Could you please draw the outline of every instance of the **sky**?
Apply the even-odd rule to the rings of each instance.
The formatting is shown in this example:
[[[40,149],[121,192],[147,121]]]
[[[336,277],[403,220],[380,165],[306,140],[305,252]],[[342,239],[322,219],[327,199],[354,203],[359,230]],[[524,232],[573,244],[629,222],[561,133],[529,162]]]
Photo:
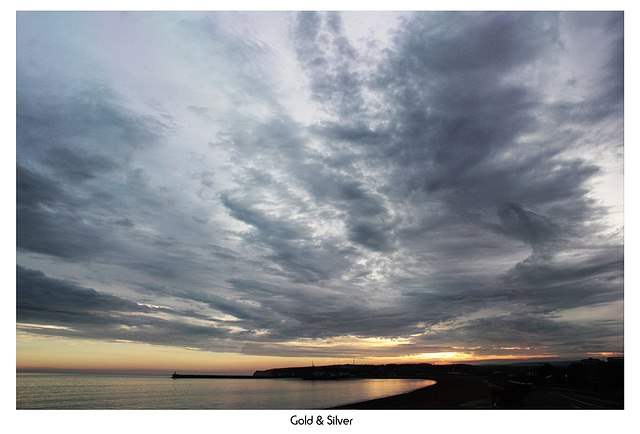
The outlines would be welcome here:
[[[343,363],[449,363],[457,361],[600,358],[624,354],[624,249],[623,192],[624,14],[612,12],[244,12],[18,12],[16,18],[16,362],[19,369],[99,369],[243,372],[285,366]]]

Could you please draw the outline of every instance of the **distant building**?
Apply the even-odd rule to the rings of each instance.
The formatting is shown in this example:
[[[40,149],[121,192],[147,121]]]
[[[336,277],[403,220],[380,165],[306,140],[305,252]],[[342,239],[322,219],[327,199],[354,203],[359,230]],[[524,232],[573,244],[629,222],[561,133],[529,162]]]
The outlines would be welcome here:
[[[598,359],[594,359],[590,357],[590,358],[581,360],[581,364],[588,367],[597,366],[602,363],[602,361]]]
[[[608,364],[614,365],[617,366],[622,366],[624,363],[624,357],[608,357],[607,360]]]

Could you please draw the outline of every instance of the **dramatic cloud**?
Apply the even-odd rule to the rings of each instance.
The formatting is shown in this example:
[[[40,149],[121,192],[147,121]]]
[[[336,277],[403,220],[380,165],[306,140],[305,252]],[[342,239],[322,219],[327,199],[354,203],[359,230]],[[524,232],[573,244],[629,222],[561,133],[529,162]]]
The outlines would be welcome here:
[[[426,354],[459,353],[475,358],[552,356],[569,357],[623,351],[623,270],[622,175],[624,78],[623,15],[619,13],[274,13],[23,13],[17,15],[17,315],[19,326],[31,333],[104,340],[119,340],[252,354],[331,357],[422,357]]]

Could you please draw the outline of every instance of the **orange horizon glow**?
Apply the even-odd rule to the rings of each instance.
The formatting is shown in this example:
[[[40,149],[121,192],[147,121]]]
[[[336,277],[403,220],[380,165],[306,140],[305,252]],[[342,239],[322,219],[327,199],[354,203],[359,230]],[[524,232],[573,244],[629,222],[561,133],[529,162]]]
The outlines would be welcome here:
[[[16,365],[17,370],[84,370],[107,371],[183,371],[251,373],[258,369],[270,369],[272,364],[281,364],[283,358],[225,353],[216,353],[191,349],[127,342],[103,342],[83,340],[57,339],[31,336],[27,339],[22,338],[17,340]],[[293,359],[294,361],[302,363],[303,359]]]
[[[251,374],[256,371],[277,368],[315,365],[358,364],[428,363],[437,364],[472,363],[498,361],[529,361],[548,359],[579,359],[589,357],[606,357],[621,356],[622,353],[611,352],[587,353],[583,356],[568,356],[556,354],[501,354],[479,355],[469,351],[457,351],[426,353],[414,355],[379,357],[314,357],[311,350],[307,357],[265,356],[235,353],[223,353],[129,342],[105,342],[49,337],[27,333],[19,333],[16,342],[16,370],[21,371],[52,371],[56,370],[142,372],[222,373]]]

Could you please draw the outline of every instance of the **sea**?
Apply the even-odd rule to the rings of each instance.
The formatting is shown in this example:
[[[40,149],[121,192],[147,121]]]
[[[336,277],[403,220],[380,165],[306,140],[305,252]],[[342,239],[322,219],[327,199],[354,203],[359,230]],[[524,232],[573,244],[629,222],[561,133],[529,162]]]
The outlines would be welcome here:
[[[168,375],[148,375],[41,373],[16,373],[16,409],[63,409],[74,410],[89,409],[96,410],[109,409],[132,410],[215,409],[226,410],[245,409],[249,410],[278,409],[325,409],[341,405],[404,393],[435,384],[433,380],[415,379],[353,379],[333,381],[290,379],[224,379],[216,378],[194,379],[173,379]]]

